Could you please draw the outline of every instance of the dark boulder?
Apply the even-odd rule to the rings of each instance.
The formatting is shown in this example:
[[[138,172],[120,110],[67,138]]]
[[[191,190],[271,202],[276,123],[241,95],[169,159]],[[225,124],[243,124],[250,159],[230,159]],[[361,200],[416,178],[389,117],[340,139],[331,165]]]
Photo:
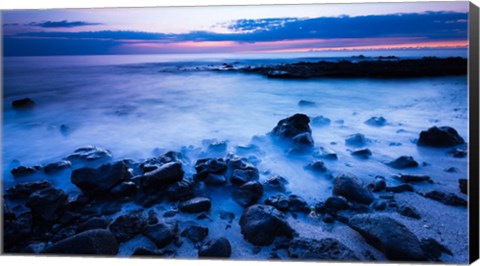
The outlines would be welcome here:
[[[387,121],[384,117],[380,116],[381,117],[374,116],[365,121],[364,123],[371,126],[377,127],[381,127],[386,125]]]
[[[297,195],[293,195],[293,194],[288,196],[288,206],[289,204],[288,210],[292,212],[300,212],[307,213],[311,210],[310,209],[306,201],[301,197]]]
[[[225,238],[222,237],[218,238],[212,239],[208,241],[201,246],[198,251],[198,256],[201,258],[227,258],[231,256],[231,245],[229,241]]]
[[[158,224],[146,226],[143,231],[143,235],[144,235],[153,242],[155,243],[158,248],[162,248],[174,242],[177,238],[177,234],[178,228],[176,223],[171,224],[163,223],[158,223]]]
[[[289,258],[295,259],[306,260],[327,260],[336,261],[340,260],[345,261],[349,261],[358,260],[358,258],[353,251],[341,243],[337,240],[332,238],[315,239],[301,238],[295,238],[291,240],[288,246],[288,254]]]
[[[173,151],[169,151],[157,157],[147,159],[139,165],[139,169],[143,171],[143,173],[149,172],[158,168],[167,163],[174,162],[182,162],[185,160],[184,156],[180,153]]]
[[[315,158],[319,158],[327,160],[338,160],[338,156],[337,155],[334,151],[321,147],[320,148],[320,149],[314,151],[313,155]]]
[[[377,199],[373,201],[371,205],[370,205],[373,209],[378,211],[385,210],[387,206],[387,202],[385,200]]]
[[[137,247],[132,254],[132,256],[145,256],[149,257],[160,256],[164,256],[164,252],[162,250],[158,249],[151,249],[144,247]]]
[[[194,197],[194,188],[193,183],[189,180],[184,179],[182,180],[177,182],[169,186],[166,192],[168,199],[172,201],[182,201],[190,199]]]
[[[111,219],[107,218],[96,217],[92,217],[79,225],[77,228],[76,232],[78,233],[89,230],[96,229],[107,229],[107,228],[111,221]]]
[[[63,170],[71,167],[72,165],[70,161],[64,160],[60,160],[62,161],[47,164],[43,169],[44,173],[47,174],[54,174]]]
[[[22,98],[24,99],[20,99],[12,101],[12,108],[18,110],[24,110],[33,108],[35,106],[35,102],[32,99],[28,98]]]
[[[126,166],[123,162],[118,162],[114,164],[105,164],[97,168],[80,168],[73,171],[71,175],[71,182],[81,189],[85,194],[89,195],[102,194],[107,193],[115,186],[123,181],[130,179],[131,175]]]
[[[209,174],[203,181],[206,185],[215,186],[221,186],[226,184],[227,180],[225,176],[224,175],[216,174]]]
[[[301,151],[313,148],[314,144],[314,141],[310,132],[303,132],[305,133],[301,133],[292,138],[293,148],[293,149],[297,151]]]
[[[34,217],[37,217],[45,221],[52,222],[56,221],[65,211],[68,205],[68,197],[66,193],[62,190],[49,187],[35,192],[30,195],[25,205],[30,208]]]
[[[240,205],[244,207],[249,206],[256,203],[262,196],[263,194],[263,185],[256,181],[252,181],[244,184],[239,187],[234,189],[232,193],[234,201]]]
[[[183,171],[181,162],[169,162],[159,167],[154,170],[147,172],[140,177],[140,184],[143,190],[154,190],[157,188],[166,186],[182,180],[184,175],[184,171]]]
[[[396,159],[386,164],[391,167],[397,169],[413,168],[418,167],[418,163],[414,160],[412,156],[401,156]]]
[[[428,257],[433,260],[438,260],[438,259],[442,254],[443,253],[453,256],[452,252],[446,247],[434,239],[430,238],[426,239],[422,239],[421,244],[422,248]]]
[[[398,193],[407,192],[414,192],[414,188],[409,184],[400,184],[402,185],[391,187],[387,187],[384,189],[388,192]]]
[[[110,192],[112,196],[117,197],[126,197],[135,195],[138,189],[137,185],[133,182],[129,181],[125,181],[121,183],[112,188]]]
[[[425,175],[407,174],[399,174],[392,177],[394,178],[401,181],[405,183],[414,183],[426,181],[428,182],[432,182],[431,178],[430,177]]]
[[[42,168],[38,166],[32,167],[20,166],[11,170],[11,174],[16,178],[23,177],[34,174],[35,173],[40,169]]]
[[[430,128],[426,131],[421,131],[417,145],[425,146],[438,147],[450,147],[466,143],[463,138],[459,136],[458,132],[453,128],[447,126],[441,127],[437,127],[435,126]]]
[[[459,182],[459,186],[461,193],[468,194],[468,180],[466,179],[459,179],[458,182]]]
[[[368,140],[363,134],[357,133],[356,134],[350,135],[345,139],[345,144],[349,146],[359,147],[364,146],[368,143]]]
[[[325,202],[325,207],[328,212],[329,210],[335,212],[342,210],[348,209],[349,207],[349,205],[347,199],[341,196],[330,196]]]
[[[414,207],[403,204],[399,206],[398,205],[397,212],[400,214],[404,216],[409,217],[415,219],[420,219],[421,217],[417,210]]]
[[[3,221],[3,229],[2,233],[3,237],[3,245],[4,251],[10,251],[11,248],[21,243],[30,237],[32,233],[32,213],[26,213],[17,217],[13,220],[7,219]]]
[[[288,182],[284,177],[278,176],[273,176],[269,178],[264,182],[264,186],[265,190],[269,190],[281,192],[285,192],[286,190],[286,186],[288,183]]]
[[[273,207],[264,205],[253,205],[245,209],[240,219],[241,232],[246,240],[255,245],[263,246],[266,245],[270,245],[276,237],[293,237],[294,231],[287,222],[284,215],[279,211]]]
[[[141,212],[133,212],[133,213],[122,215],[118,217],[109,225],[109,229],[114,235],[118,242],[123,242],[128,240],[140,233],[147,224],[145,215]]]
[[[289,207],[289,202],[288,198],[284,195],[280,194],[269,197],[263,202],[267,205],[272,206],[281,211],[288,211]]]
[[[367,148],[362,148],[360,149],[355,149],[355,150],[351,152],[351,155],[355,157],[364,159],[368,159],[372,154],[371,150]]]
[[[67,238],[53,244],[45,249],[42,253],[49,254],[65,254],[88,255],[116,255],[119,249],[119,245],[114,236],[110,231],[102,229],[96,229],[83,232]]]
[[[182,212],[191,213],[197,213],[205,211],[208,211],[211,207],[211,200],[207,198],[203,197],[196,197],[189,200],[182,202],[179,204],[179,208]]]
[[[281,120],[280,120],[276,126],[271,133],[276,136],[289,140],[291,140],[296,136],[302,133],[312,133],[309,124],[310,120],[308,116],[303,114],[296,114],[292,116]]]
[[[226,161],[222,158],[209,158],[205,159],[198,159],[195,165],[195,168],[197,172],[195,178],[201,180],[205,179],[208,175],[213,174],[221,175],[225,173],[227,169],[227,165]]]
[[[349,226],[361,234],[369,244],[382,251],[388,259],[395,261],[423,261],[427,259],[421,247],[420,242],[416,236],[402,224],[395,220],[385,215],[375,214],[357,214],[350,218],[348,222]]]
[[[37,181],[35,182],[21,183],[7,189],[5,195],[4,193],[4,197],[7,199],[15,200],[24,199],[28,198],[31,194],[37,191],[47,188],[51,188],[52,184],[48,181]]]
[[[372,193],[363,183],[360,179],[353,175],[349,174],[339,174],[335,179],[332,194],[342,196],[350,200],[365,204],[369,204],[373,201],[374,197]]]
[[[377,176],[373,182],[368,185],[370,189],[374,192],[379,192],[385,189],[386,187],[386,183],[385,178],[381,176]]]
[[[462,206],[467,207],[468,203],[467,201],[463,199],[452,193],[445,192],[439,191],[434,190],[434,191],[429,192],[424,195],[427,198],[429,198],[440,202],[446,205],[457,206]]]
[[[328,118],[320,115],[320,116],[313,117],[311,121],[312,126],[320,127],[327,126],[331,124],[331,120]]]
[[[192,225],[182,231],[181,235],[182,237],[186,237],[192,241],[194,243],[200,242],[200,241],[204,240],[207,236],[209,231],[207,227],[200,226],[196,225]]]
[[[447,153],[452,155],[455,158],[464,158],[468,155],[466,150],[465,149],[461,149],[457,148],[458,149],[454,149],[447,152]]]
[[[315,160],[313,161],[304,167],[305,169],[310,170],[314,172],[323,173],[327,171],[327,169],[324,162],[317,160]]]
[[[110,151],[104,148],[93,146],[87,146],[78,149],[73,152],[75,153],[73,153],[67,157],[67,160],[74,161],[82,161],[86,162],[95,161],[104,161],[112,159],[112,155]]]
[[[257,181],[259,178],[259,174],[258,169],[253,167],[254,168],[244,169],[235,169],[232,174],[230,179],[231,183],[239,185],[252,181]]]

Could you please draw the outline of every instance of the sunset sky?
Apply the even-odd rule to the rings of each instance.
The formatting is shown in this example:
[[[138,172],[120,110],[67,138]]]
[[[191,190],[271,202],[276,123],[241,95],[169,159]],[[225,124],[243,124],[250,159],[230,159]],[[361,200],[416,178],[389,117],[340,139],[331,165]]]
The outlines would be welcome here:
[[[167,53],[230,53],[326,51],[349,50],[465,48],[468,44],[467,37],[468,27],[468,2],[419,2],[415,3],[286,5],[264,6],[138,8],[2,11],[3,20],[4,56],[34,55],[134,54]]]

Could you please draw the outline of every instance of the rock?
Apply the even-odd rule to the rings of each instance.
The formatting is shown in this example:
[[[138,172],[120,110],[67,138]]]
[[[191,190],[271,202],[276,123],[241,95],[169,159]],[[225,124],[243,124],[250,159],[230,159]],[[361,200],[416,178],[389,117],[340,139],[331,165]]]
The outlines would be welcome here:
[[[104,148],[93,146],[87,146],[78,149],[74,151],[74,153],[68,156],[67,160],[71,161],[75,161],[75,160],[87,162],[94,161],[104,161],[109,160],[113,157],[110,151]]]
[[[291,240],[288,246],[288,254],[289,258],[295,259],[308,260],[327,260],[336,261],[340,260],[349,261],[358,260],[354,252],[344,245],[337,240],[332,238],[313,239],[303,238],[295,238]]]
[[[190,199],[194,197],[194,190],[192,182],[188,180],[184,179],[180,181],[173,184],[169,186],[166,193],[169,200],[174,201],[182,201]]]
[[[337,155],[334,151],[322,147],[318,150],[315,150],[313,154],[314,157],[323,159],[328,160],[338,160],[338,156]]]
[[[246,240],[255,245],[261,246],[270,245],[276,237],[284,236],[290,238],[294,236],[294,231],[286,221],[283,214],[273,207],[264,205],[252,205],[244,210],[240,220],[241,233]]]
[[[96,229],[83,232],[67,238],[53,244],[45,249],[42,253],[49,254],[67,254],[90,255],[116,255],[119,249],[119,245],[114,236],[110,231],[102,229]]]
[[[315,160],[313,161],[304,167],[305,169],[310,170],[314,172],[316,172],[323,173],[327,171],[327,169],[324,162],[317,160]]]
[[[352,201],[356,201],[360,203],[369,204],[373,201],[374,197],[372,193],[363,183],[360,179],[353,175],[349,174],[339,174],[335,179],[332,194],[342,196]]]
[[[288,203],[289,205],[288,210],[292,212],[301,212],[306,213],[310,212],[310,209],[306,201],[301,197],[297,195],[293,195],[293,194],[288,196]]]
[[[225,173],[227,169],[227,164],[223,158],[206,158],[208,159],[203,159],[197,160],[196,165],[195,163],[195,168],[197,172],[195,179],[202,180],[204,180],[208,175],[212,174],[221,175]]]
[[[204,240],[207,236],[209,231],[207,227],[200,226],[196,225],[192,225],[185,229],[181,234],[182,237],[186,237],[192,241],[194,243],[200,242],[200,241]]]
[[[272,206],[281,211],[288,211],[289,207],[289,201],[287,197],[283,195],[280,194],[269,197],[263,202],[267,205]]]
[[[442,254],[443,253],[453,256],[452,252],[447,248],[443,245],[434,239],[430,238],[428,239],[422,239],[421,244],[422,248],[426,254],[430,259],[437,260]]]
[[[111,221],[111,219],[107,218],[96,217],[92,217],[79,225],[77,228],[76,232],[79,233],[83,232],[84,231],[95,229],[106,229],[110,223]]]
[[[211,239],[201,246],[198,251],[198,256],[202,258],[227,258],[231,256],[231,247],[230,243],[226,238],[222,237],[219,238]]]
[[[11,174],[16,178],[23,177],[34,174],[35,173],[41,168],[39,167],[32,167],[20,166],[11,170]]]
[[[417,210],[413,207],[402,204],[403,205],[398,206],[397,211],[400,214],[404,216],[416,219],[420,219],[421,217]]]
[[[119,184],[112,188],[110,192],[112,196],[117,197],[123,197],[132,196],[136,194],[137,190],[137,186],[134,182],[128,181],[126,181]]]
[[[455,149],[448,151],[448,154],[451,154],[453,157],[458,158],[465,158],[467,155],[467,151],[462,149]]]
[[[244,184],[238,188],[234,189],[232,193],[234,201],[240,205],[244,207],[246,207],[256,203],[262,196],[263,194],[263,185],[256,181],[252,181]]]
[[[459,186],[461,193],[463,193],[468,195],[468,180],[466,179],[459,179],[458,182],[459,182]]]
[[[351,217],[348,222],[349,226],[361,234],[369,244],[383,252],[388,259],[395,261],[423,261],[427,259],[421,247],[420,242],[416,236],[402,224],[395,220],[385,215],[375,214],[358,214]]]
[[[271,190],[275,191],[284,192],[286,191],[286,186],[288,183],[288,182],[284,177],[278,176],[273,176],[269,178],[264,182],[264,188],[267,190]]]
[[[148,159],[139,165],[139,167],[143,172],[144,174],[151,171],[156,169],[167,163],[174,162],[178,162],[182,163],[184,159],[183,155],[180,153],[173,151],[169,151],[157,157]]]
[[[65,211],[68,205],[68,197],[66,193],[62,190],[56,189],[52,187],[48,187],[34,192],[30,195],[26,203],[26,206],[31,209],[33,216],[41,219],[45,221],[52,222],[56,221]]]
[[[109,229],[114,235],[118,242],[123,242],[128,240],[140,233],[147,224],[146,218],[142,212],[133,212],[133,213],[122,215],[118,217],[109,225]]]
[[[330,119],[320,115],[320,116],[313,117],[311,121],[312,126],[320,127],[327,126],[331,124],[331,120]]]
[[[18,110],[24,110],[33,108],[35,106],[35,102],[32,99],[28,98],[22,98],[24,99],[20,99],[12,101],[12,108]]]
[[[304,100],[300,100],[298,103],[298,106],[303,107],[312,107],[316,106],[316,103],[311,101]]]
[[[227,180],[225,176],[224,175],[214,174],[210,174],[203,180],[206,185],[215,186],[221,186],[226,184]]]
[[[179,208],[182,212],[193,213],[197,213],[205,211],[208,211],[211,207],[211,200],[207,198],[203,197],[196,197],[189,200],[182,202],[179,204]]]
[[[462,206],[467,207],[468,204],[467,201],[459,197],[452,193],[445,192],[439,191],[434,190],[434,191],[429,192],[424,195],[427,198],[429,198],[440,202],[446,205],[457,206]]]
[[[310,130],[309,124],[310,120],[308,116],[303,114],[296,114],[292,116],[284,119],[283,119],[278,122],[276,127],[272,130],[272,134],[279,137],[290,140],[294,137],[302,133],[311,133],[311,128]]]
[[[155,243],[158,248],[162,248],[168,245],[176,240],[177,236],[177,232],[178,228],[176,223],[173,224],[159,223],[158,224],[146,226],[143,232],[143,236],[144,235],[153,242]]]
[[[405,183],[414,183],[421,182],[425,181],[432,182],[430,177],[425,175],[407,174],[397,174],[399,175],[394,175],[393,178],[397,179]]]
[[[351,152],[351,155],[356,157],[364,159],[368,159],[372,154],[372,152],[367,148],[362,148],[360,149],[355,149],[355,150]]]
[[[3,214],[4,220],[12,221],[15,220],[16,216],[14,212],[9,208],[5,201],[3,203]]]
[[[409,184],[400,184],[402,185],[391,187],[387,187],[384,189],[388,192],[398,193],[405,192],[414,192],[414,188]]]
[[[292,138],[293,145],[293,149],[300,151],[301,151],[313,148],[314,144],[314,141],[312,137],[310,132],[304,132],[306,133],[301,133]]]
[[[38,254],[42,252],[47,246],[47,244],[42,242],[34,242],[29,244],[19,252],[22,252],[20,253],[34,254]]]
[[[184,171],[183,171],[181,162],[170,162],[164,164],[158,168],[154,170],[148,172],[144,174],[140,177],[140,184],[142,189],[150,191],[160,187],[164,187],[182,180],[184,175]]]
[[[71,167],[72,165],[70,161],[64,160],[60,160],[62,161],[47,164],[43,169],[45,174],[54,174],[63,170]]]
[[[368,143],[368,139],[362,134],[358,133],[357,134],[349,135],[345,140],[345,144],[349,146],[354,146],[359,147],[364,146]]]
[[[381,176],[377,176],[374,181],[374,182],[369,184],[369,188],[374,192],[379,192],[385,189],[386,187],[386,183],[385,178]]]
[[[146,256],[150,257],[155,256],[163,256],[164,254],[164,252],[162,250],[158,249],[151,249],[144,247],[137,247],[132,254],[132,256]]]
[[[28,198],[31,194],[37,191],[47,188],[51,188],[52,184],[48,181],[37,181],[35,182],[21,183],[7,189],[5,195],[4,193],[4,197],[7,199],[15,200],[24,199]]]
[[[331,214],[327,213],[322,217],[322,221],[325,223],[330,223],[330,224],[335,222],[335,220],[333,216]]]
[[[455,129],[447,126],[441,127],[437,127],[435,126],[430,128],[426,131],[421,131],[417,145],[423,146],[440,147],[450,147],[466,143],[463,138],[459,136],[459,135]]]
[[[325,202],[325,207],[327,212],[333,211],[334,212],[341,211],[339,210],[344,210],[349,208],[349,205],[347,199],[341,196],[330,196]]]
[[[56,232],[55,233],[52,238],[52,242],[57,242],[61,240],[72,236],[76,234],[76,231],[74,227],[72,226],[68,227],[65,227]]]
[[[241,185],[248,182],[253,181],[257,181],[259,178],[259,172],[257,168],[250,163],[247,159],[243,158],[234,158],[229,160],[228,161],[228,171],[226,174],[229,178],[231,183],[238,185]]]
[[[9,220],[5,219],[3,222],[3,228],[2,232],[3,240],[3,252],[8,251],[14,246],[19,244],[30,237],[32,233],[32,213],[26,213],[17,217],[13,220]]]
[[[418,163],[410,156],[401,156],[396,159],[386,164],[391,167],[397,169],[413,168],[418,167]]]
[[[130,179],[131,175],[126,166],[123,162],[118,162],[114,164],[105,164],[97,168],[80,168],[73,171],[71,175],[71,182],[81,189],[83,193],[88,195],[103,194],[108,193],[115,186],[123,181]]]
[[[381,116],[380,117],[374,116],[365,121],[364,123],[368,125],[376,127],[380,127],[385,126],[387,122],[385,118]]]
[[[387,202],[383,200],[377,200],[379,199],[375,200],[374,200],[371,205],[372,208],[378,211],[385,210],[387,206]]]

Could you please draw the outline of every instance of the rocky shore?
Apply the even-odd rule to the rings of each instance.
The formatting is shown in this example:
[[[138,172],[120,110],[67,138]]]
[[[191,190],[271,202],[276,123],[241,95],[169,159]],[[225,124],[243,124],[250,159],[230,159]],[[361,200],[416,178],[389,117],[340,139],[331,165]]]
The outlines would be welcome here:
[[[421,208],[401,199],[407,196],[411,199],[454,208],[466,208],[467,179],[460,179],[456,190],[445,191],[436,189],[434,185],[442,182],[428,175],[401,172],[422,165],[409,155],[399,154],[398,158],[384,164],[401,173],[394,176],[377,176],[367,182],[351,173],[330,174],[326,162],[339,160],[335,152],[316,148],[311,126],[315,120],[301,113],[280,120],[266,136],[253,138],[251,145],[234,147],[235,153],[227,152],[228,141],[208,141],[204,150],[186,149],[170,151],[156,157],[140,160],[122,158],[117,160],[108,149],[92,146],[79,148],[62,160],[44,165],[22,165],[10,170],[16,181],[14,186],[3,188],[3,232],[5,253],[97,255],[108,256],[124,255],[128,249],[128,256],[170,257],[229,258],[241,247],[234,244],[236,234],[250,247],[242,259],[258,258],[258,253],[265,259],[368,261],[438,261],[455,256],[450,242],[446,243],[441,236],[424,237],[398,220],[397,214],[414,223],[428,215]],[[258,164],[266,154],[261,147],[267,142],[277,146],[287,155],[306,160],[304,170],[329,178],[330,197],[316,202],[308,202],[289,188],[289,182],[296,176],[281,176],[270,174],[272,169],[259,169]],[[406,60],[378,63],[363,75],[382,76],[383,67],[400,66],[398,72],[388,72],[395,77],[419,72],[425,64],[436,65],[428,74],[439,75],[461,73],[466,65],[461,59],[426,59],[416,62]],[[359,73],[356,65],[342,73],[335,72],[335,63],[320,62],[311,64],[303,63],[240,71],[248,71],[268,76],[271,72],[287,71],[272,77],[291,78],[304,78]],[[417,146],[450,150],[444,156],[467,155],[466,144],[454,128],[433,126],[418,133]],[[367,148],[371,140],[360,134],[355,134],[345,138],[345,143],[354,148],[350,155],[366,161],[373,153]],[[76,193],[67,192],[55,186],[52,181],[56,176],[67,173],[70,177],[70,182],[77,188]],[[354,238],[353,244],[331,234],[323,234],[325,228],[347,228]],[[370,126],[381,126],[386,120],[382,117],[373,117],[367,121]],[[190,246],[195,255],[186,255],[182,249]],[[21,180],[33,176],[39,180],[25,182]],[[324,117],[321,124],[328,125],[331,121]],[[232,199],[235,206],[224,205]]]

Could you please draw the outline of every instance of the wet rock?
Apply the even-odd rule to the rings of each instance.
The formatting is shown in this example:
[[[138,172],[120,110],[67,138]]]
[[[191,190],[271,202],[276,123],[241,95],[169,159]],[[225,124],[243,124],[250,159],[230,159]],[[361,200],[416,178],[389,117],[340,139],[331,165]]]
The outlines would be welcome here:
[[[386,164],[391,167],[397,169],[413,168],[418,167],[418,163],[414,160],[412,156],[401,156],[396,159]]]
[[[426,131],[421,131],[417,145],[425,146],[438,147],[450,147],[466,143],[463,138],[459,136],[458,132],[453,128],[447,126],[441,127],[437,127],[435,126],[430,128]]]
[[[462,206],[467,207],[468,204],[467,201],[455,195],[456,194],[440,191],[435,190],[430,192],[429,192],[424,195],[427,198],[429,198],[440,202],[446,205],[457,206]]]
[[[275,238],[283,236],[291,238],[294,234],[294,231],[287,222],[284,215],[279,211],[273,207],[264,205],[253,205],[245,209],[240,219],[241,232],[244,238],[252,244],[262,246],[272,244]]]
[[[164,187],[168,185],[173,184],[183,179],[184,173],[181,162],[170,162],[164,164],[156,169],[148,172],[142,175],[139,179],[141,187],[146,191],[150,191],[160,187]]]
[[[209,231],[207,227],[200,226],[196,225],[192,225],[185,229],[181,234],[182,237],[186,237],[192,241],[194,243],[200,242],[200,241],[204,240],[207,236]]]
[[[203,197],[196,197],[189,200],[182,202],[179,204],[179,208],[182,212],[193,213],[197,213],[205,211],[208,211],[211,207],[211,200],[207,198]]]
[[[104,148],[93,146],[85,146],[87,147],[83,147],[76,150],[72,154],[67,157],[67,160],[71,161],[75,161],[75,160],[88,162],[91,161],[100,161],[109,160],[113,157],[110,151]]]
[[[5,194],[3,196],[7,199],[15,200],[24,199],[28,198],[31,194],[37,191],[47,188],[51,188],[52,184],[48,181],[38,181],[34,182],[30,182],[18,184],[14,186],[7,189]]]
[[[110,192],[112,196],[117,197],[126,197],[135,195],[137,191],[137,185],[133,182],[129,181],[126,181],[119,184],[112,188]]]
[[[446,247],[434,239],[430,238],[426,239],[422,239],[421,244],[422,248],[428,257],[433,260],[437,260],[442,254],[443,253],[453,256],[452,252]]]
[[[428,176],[424,175],[406,174],[401,174],[393,176],[393,178],[397,179],[405,183],[414,183],[426,181],[431,182],[431,178]]]
[[[251,181],[257,181],[259,178],[259,172],[257,168],[253,167],[249,167],[245,169],[237,169],[233,170],[233,172],[230,178],[230,182],[237,185],[241,185]]]
[[[144,235],[153,242],[155,243],[158,248],[162,248],[168,245],[176,240],[177,236],[177,232],[178,228],[176,223],[173,224],[159,223],[158,224],[146,226],[143,232],[143,236]]]
[[[357,158],[368,159],[372,154],[371,150],[367,148],[363,148],[361,149],[357,149],[351,152],[351,155],[357,157]]]
[[[458,158],[465,158],[467,155],[467,151],[463,149],[455,149],[448,151],[448,154],[451,154],[453,157]]]
[[[331,120],[328,118],[320,115],[320,116],[313,117],[311,121],[312,126],[320,127],[327,126],[331,124]]]
[[[316,172],[323,173],[327,171],[327,169],[324,162],[317,160],[315,160],[313,161],[304,167],[305,169],[310,170],[314,172]]]
[[[325,201],[325,205],[326,211],[331,211],[336,212],[342,210],[348,209],[349,207],[349,205],[347,199],[341,196],[331,196]]]
[[[164,211],[163,217],[167,218],[172,217],[173,217],[179,212],[175,210],[170,210],[165,212]]]
[[[376,176],[375,179],[373,183],[369,184],[369,188],[374,192],[379,192],[385,189],[386,187],[386,183],[385,178],[381,176]]]
[[[368,140],[363,134],[357,133],[356,134],[350,135],[345,139],[345,144],[349,146],[354,146],[358,147],[365,146],[368,142]]]
[[[193,183],[188,180],[184,179],[180,181],[173,184],[169,186],[166,193],[169,200],[174,201],[182,201],[190,199],[194,197],[194,192]]]
[[[195,168],[197,172],[195,178],[201,180],[205,179],[208,175],[212,174],[221,175],[225,173],[227,169],[227,165],[226,161],[222,158],[209,158],[205,159],[201,159],[196,162]]]
[[[221,186],[226,184],[227,180],[225,176],[224,175],[214,174],[210,174],[203,180],[206,185],[215,186]]]
[[[45,249],[42,253],[49,254],[61,254],[96,255],[116,255],[119,249],[119,245],[114,236],[110,231],[102,229],[96,229],[83,232],[67,238],[53,244]]]
[[[147,224],[146,218],[142,212],[133,212],[133,213],[122,215],[118,217],[109,225],[109,229],[114,235],[118,242],[123,242],[128,240],[140,233]]]
[[[62,190],[57,189],[50,187],[35,192],[30,195],[25,205],[30,208],[34,217],[37,217],[45,221],[51,222],[55,221],[64,213],[67,208],[68,204],[68,197],[66,193]]]
[[[338,156],[337,155],[334,151],[321,147],[319,150],[315,150],[313,154],[313,155],[315,158],[319,158],[327,160],[338,160]]]
[[[201,246],[198,251],[198,256],[201,258],[227,258],[231,256],[231,245],[229,241],[225,238],[224,237],[220,237],[220,238],[211,239]]]
[[[384,189],[388,192],[398,193],[407,192],[414,192],[414,188],[409,184],[400,184],[402,185],[391,187],[387,187]]]
[[[365,121],[364,123],[371,126],[377,127],[381,127],[386,125],[387,121],[384,117],[380,116],[381,117],[374,116]]]
[[[330,260],[334,261],[341,260],[349,261],[358,260],[358,259],[354,252],[344,245],[337,240],[332,238],[315,239],[301,238],[295,238],[290,241],[288,248],[288,254],[289,258],[295,259],[306,260]]]
[[[306,201],[301,197],[297,195],[289,195],[288,198],[288,206],[289,204],[288,210],[292,212],[300,212],[307,213],[311,210],[310,209]]]
[[[264,182],[264,188],[267,190],[277,191],[281,192],[285,192],[286,190],[286,186],[288,183],[288,182],[284,177],[278,176],[273,176],[269,178]]]
[[[312,107],[316,106],[316,103],[311,101],[304,100],[300,100],[298,103],[298,106],[303,107]]]
[[[41,168],[39,167],[32,167],[20,166],[11,170],[11,174],[16,178],[23,177],[34,174],[35,173]]]
[[[459,179],[458,182],[459,182],[459,186],[461,193],[468,194],[468,180],[466,179]]]
[[[296,114],[292,116],[281,120],[280,120],[276,126],[271,133],[276,136],[290,140],[294,137],[302,133],[311,133],[311,130],[309,126],[310,120],[308,116],[303,114]]]
[[[16,110],[24,110],[33,108],[35,106],[35,102],[32,99],[28,98],[22,98],[24,99],[20,99],[12,101],[12,108]]]
[[[421,247],[420,242],[416,236],[402,224],[395,220],[385,215],[375,214],[357,214],[350,218],[348,223],[350,227],[360,233],[368,243],[383,252],[388,259],[395,261],[423,261],[427,259]]]
[[[327,213],[322,217],[322,221],[325,223],[329,223],[330,224],[335,222],[335,220],[333,216],[329,213]]]
[[[335,179],[332,194],[342,196],[352,201],[356,201],[360,203],[369,204],[373,201],[374,197],[372,193],[363,183],[360,179],[353,175],[349,174],[339,174]]]
[[[157,256],[163,256],[164,254],[164,252],[162,250],[158,249],[151,249],[144,247],[137,247],[132,254],[132,256],[146,256],[150,257]]]
[[[107,228],[111,221],[111,219],[107,218],[96,217],[92,217],[79,225],[77,228],[76,232],[79,233],[80,233],[84,231],[95,229],[107,229]]]
[[[283,195],[279,194],[270,197],[266,199],[264,203],[267,205],[272,206],[281,211],[288,211],[289,207],[289,201],[287,197]]]
[[[397,212],[400,214],[404,216],[416,219],[420,219],[421,217],[417,210],[414,207],[405,205],[406,204],[403,204],[399,206],[398,205]]]
[[[383,200],[377,200],[379,199],[375,200],[374,200],[371,205],[372,208],[378,211],[385,210],[387,206],[387,202]]]
[[[139,165],[139,169],[141,169],[144,174],[148,172],[152,171],[158,168],[167,163],[174,162],[178,162],[182,163],[185,158],[182,154],[174,151],[169,151],[157,157],[148,159]]]
[[[233,198],[235,202],[244,207],[246,207],[256,203],[262,196],[263,194],[263,186],[259,182],[253,181],[252,182],[248,182],[237,188],[232,192]]]
[[[71,226],[69,227],[65,227],[56,232],[53,236],[51,240],[53,241],[51,242],[57,242],[61,240],[72,236],[76,234],[76,230],[75,227]]]
[[[114,164],[105,164],[97,168],[80,168],[73,171],[71,175],[71,182],[81,189],[83,193],[90,195],[98,194],[107,193],[115,186],[123,181],[130,179],[131,175],[126,166],[123,162],[118,162]]]
[[[303,150],[312,148],[314,145],[314,141],[311,135],[311,133],[307,132],[296,135],[292,140],[294,147],[294,149],[299,150]]]
[[[70,161],[65,160],[61,160],[61,161],[53,163],[47,164],[43,169],[44,173],[49,174],[54,174],[63,170],[71,167],[72,165]]]
[[[4,201],[3,203],[3,207],[2,211],[4,219],[10,221],[15,220],[16,215],[15,214],[7,205]]]
[[[157,224],[159,221],[157,213],[152,209],[148,211],[147,216],[147,224],[150,225]]]
[[[17,217],[13,220],[3,220],[3,229],[2,233],[3,237],[3,244],[4,252],[9,250],[12,247],[21,243],[30,237],[32,233],[32,213],[26,213]]]

